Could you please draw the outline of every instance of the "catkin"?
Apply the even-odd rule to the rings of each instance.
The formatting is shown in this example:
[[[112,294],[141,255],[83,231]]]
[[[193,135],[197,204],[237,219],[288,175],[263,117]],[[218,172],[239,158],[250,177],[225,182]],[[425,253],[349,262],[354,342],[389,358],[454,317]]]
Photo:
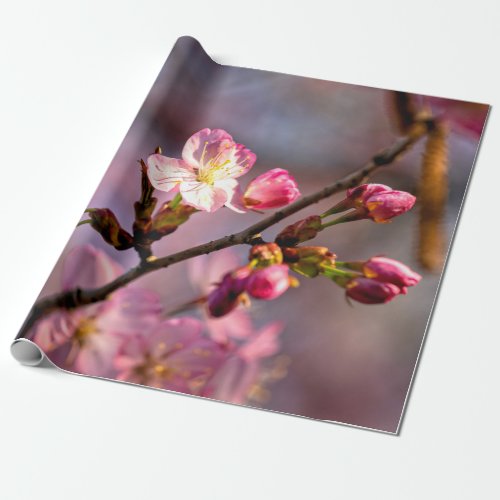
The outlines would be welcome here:
[[[447,141],[448,131],[446,125],[441,122],[437,122],[429,134],[427,141],[422,163],[421,176],[418,191],[418,198],[420,207],[418,257],[423,267],[431,271],[435,272],[440,270],[444,262],[447,238],[443,222],[448,194],[448,150]]]

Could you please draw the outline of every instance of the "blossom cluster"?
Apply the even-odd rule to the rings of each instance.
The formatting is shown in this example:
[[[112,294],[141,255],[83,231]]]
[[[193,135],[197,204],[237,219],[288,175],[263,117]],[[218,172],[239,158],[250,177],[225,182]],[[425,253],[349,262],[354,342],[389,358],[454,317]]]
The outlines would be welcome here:
[[[229,321],[221,320],[225,325],[214,325],[191,316],[165,318],[159,297],[155,292],[130,285],[113,293],[104,302],[71,310],[57,310],[36,323],[29,337],[40,346],[57,365],[83,374],[106,377],[153,387],[240,403],[247,400],[265,378],[270,378],[261,362],[279,351],[279,336],[284,326],[277,321],[256,329],[246,313],[240,312]],[[67,256],[64,263],[62,281],[63,288],[83,287],[97,287],[120,275],[124,269],[103,252],[89,245],[74,248]]]
[[[393,218],[406,212],[412,208],[415,202],[415,197],[409,193],[392,189],[388,186],[377,184],[365,184],[355,188],[347,190],[345,198],[323,214],[310,216],[286,227],[277,236],[274,243],[258,244],[252,247],[249,257],[249,264],[237,268],[226,274],[216,288],[207,297],[208,310],[211,316],[220,317],[230,312],[241,303],[248,303],[250,299],[272,300],[281,296],[291,285],[297,286],[299,282],[288,274],[290,270],[300,275],[312,278],[322,274],[346,290],[346,297],[365,304],[379,304],[388,302],[398,295],[406,294],[408,287],[416,285],[422,277],[402,263],[386,257],[373,257],[365,262],[340,262],[327,247],[298,245],[314,238],[319,232],[332,225],[344,222],[366,219],[379,223],[389,222]],[[348,214],[325,224],[324,219],[332,215],[348,210]]]
[[[149,156],[147,160],[148,176],[153,186],[160,191],[179,193],[184,203],[202,211],[213,212],[224,206],[228,207],[238,212],[269,209],[284,206],[294,201],[300,194],[296,181],[286,170],[279,168],[272,169],[252,180],[244,191],[237,179],[250,171],[256,160],[256,155],[243,145],[235,142],[225,130],[205,128],[191,136],[183,147],[182,158],[172,158],[157,153]]]
[[[383,256],[372,257],[365,261],[340,261],[331,249],[306,243],[328,228],[337,224],[363,220],[386,223],[410,210],[416,201],[414,195],[385,185],[369,183],[348,189],[343,199],[321,215],[311,215],[283,228],[271,243],[264,241],[261,235],[252,234],[252,245],[246,263],[242,265],[232,254],[222,251],[190,261],[191,282],[201,296],[166,315],[157,293],[133,284],[118,289],[101,302],[72,309],[56,310],[38,320],[29,335],[58,366],[82,373],[235,402],[245,402],[261,388],[263,383],[280,377],[266,368],[280,349],[279,337],[285,326],[279,321],[255,328],[248,307],[252,301],[274,301],[299,284],[298,278],[327,278],[344,290],[347,298],[366,304],[383,304],[405,293],[420,281],[421,276],[402,263]],[[172,233],[198,211],[213,212],[225,206],[238,213],[284,207],[301,196],[297,183],[287,170],[275,167],[252,179],[244,188],[239,179],[251,170],[257,156],[244,145],[236,143],[225,130],[206,128],[192,135],[184,145],[180,158],[165,157],[159,148],[142,162],[141,199],[134,204],[135,218],[131,232],[126,231],[109,208],[89,208],[86,221],[115,250],[136,249],[144,267],[155,261],[151,248],[152,243]],[[123,268],[103,252],[89,245],[73,249],[64,262],[62,290],[81,288],[96,289],[123,274]],[[155,189],[172,194],[172,198],[156,209]],[[284,373],[283,366],[276,372]]]

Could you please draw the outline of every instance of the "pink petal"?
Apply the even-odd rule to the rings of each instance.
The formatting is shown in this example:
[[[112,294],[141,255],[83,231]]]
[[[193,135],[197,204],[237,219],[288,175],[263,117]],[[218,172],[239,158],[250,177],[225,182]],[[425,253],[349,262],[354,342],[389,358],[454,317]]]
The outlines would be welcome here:
[[[52,313],[36,322],[29,335],[32,340],[45,352],[49,352],[66,343],[70,340],[72,336],[80,315],[61,310]]]
[[[191,136],[187,141],[182,152],[182,158],[189,166],[200,168],[202,166],[202,155],[204,159],[216,157],[222,146],[230,146],[234,144],[233,138],[225,131],[221,129],[214,129],[204,128]],[[205,149],[205,155],[202,154]]]
[[[262,328],[258,333],[239,349],[239,353],[241,357],[247,360],[253,360],[271,356],[277,353],[280,347],[278,337],[283,330],[284,326],[281,322],[273,322]]]
[[[103,285],[111,281],[123,273],[123,268],[106,254],[102,251],[97,249],[91,245],[84,245],[73,248],[64,259],[62,275],[62,285],[64,290],[72,289],[76,287],[87,288],[95,288]]]
[[[88,375],[109,377],[114,374],[113,361],[122,340],[117,336],[97,332],[94,334],[90,334],[83,345],[79,350],[78,354],[73,364],[72,368],[80,373]]]
[[[235,143],[232,138],[226,131],[219,129],[211,130],[207,128],[200,131],[193,135],[185,144],[182,154],[183,160],[192,167],[198,169],[199,176],[210,175],[213,181],[239,177],[247,172],[254,165],[257,156],[243,145]]]
[[[207,384],[203,392],[204,396],[219,400],[240,404],[244,403],[251,388],[257,381],[259,377],[260,365],[254,361],[249,362],[237,356],[231,356],[222,366],[211,380]]]
[[[225,205],[225,206],[238,213],[245,213],[248,211],[245,205],[244,200],[244,194],[242,190],[240,185],[238,184],[234,190],[233,195]]]
[[[113,293],[108,300],[104,301],[103,305],[97,317],[98,327],[101,332],[110,332],[122,335],[126,335],[147,330],[158,323],[162,309],[158,294],[149,290],[136,287],[125,287]]]
[[[206,321],[207,326],[211,338],[216,341],[222,343],[226,343],[231,339],[240,339],[249,337],[254,331],[252,323],[249,315],[244,309],[240,307],[220,318],[207,318]]]
[[[184,348],[198,339],[203,329],[203,324],[197,319],[186,317],[174,318],[166,320],[157,325],[146,337],[146,341],[148,345],[148,350],[154,352],[159,349],[161,353],[173,351]]]
[[[181,160],[171,158],[158,154],[149,155],[147,162],[148,172],[148,176],[151,183],[156,189],[163,191],[168,192],[176,188],[181,182],[196,180],[196,175],[191,167]]]

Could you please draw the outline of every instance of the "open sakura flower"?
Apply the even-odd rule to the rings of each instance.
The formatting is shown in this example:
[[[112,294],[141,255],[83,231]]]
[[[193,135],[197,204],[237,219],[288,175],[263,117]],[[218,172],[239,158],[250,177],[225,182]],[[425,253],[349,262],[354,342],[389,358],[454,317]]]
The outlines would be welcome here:
[[[194,318],[185,317],[165,320],[149,331],[142,332],[124,342],[113,363],[118,371],[117,379],[134,383],[191,394],[199,394],[206,382],[216,371],[224,360],[226,354],[219,344],[202,336],[203,324]]]
[[[295,179],[287,170],[279,168],[275,168],[264,173],[252,180],[244,191],[238,186],[231,201],[229,207],[238,212],[245,212],[248,210],[263,210],[282,207],[291,203],[297,199],[301,194]]]
[[[107,300],[91,305],[71,310],[57,310],[37,322],[32,329],[29,336],[47,355],[56,365],[88,375],[105,376],[114,376],[113,359],[123,339],[135,332],[150,328],[160,321],[161,306],[157,294],[145,289],[130,286],[114,292]],[[103,252],[88,244],[71,250],[64,263],[62,279],[63,289],[78,287],[98,288],[122,273],[121,266],[110,258]]]
[[[150,155],[147,161],[149,180],[156,189],[168,192],[178,189],[185,203],[203,211],[213,212],[230,202],[238,185],[236,179],[250,170],[255,162],[257,156],[243,145],[235,143],[232,137],[225,130],[205,128],[194,134],[186,143],[182,152],[182,159],[169,158],[160,154]]]

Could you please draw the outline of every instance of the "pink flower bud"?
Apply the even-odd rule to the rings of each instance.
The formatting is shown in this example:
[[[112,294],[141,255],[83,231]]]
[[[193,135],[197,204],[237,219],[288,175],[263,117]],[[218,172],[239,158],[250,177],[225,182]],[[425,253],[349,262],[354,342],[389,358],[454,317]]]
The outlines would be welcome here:
[[[343,212],[351,209],[360,208],[364,208],[364,204],[366,199],[375,194],[386,191],[391,191],[391,187],[381,184],[369,184],[365,184],[346,190],[346,197],[322,215],[324,217]]]
[[[252,209],[266,209],[282,207],[287,205],[293,202],[301,195],[297,184],[294,178],[290,175],[288,171],[280,168],[275,168],[259,176],[252,180],[244,192],[243,199],[244,207]]]
[[[364,202],[364,206],[367,211],[367,217],[376,222],[387,222],[392,218],[408,211],[412,208],[416,200],[415,196],[403,191],[394,191],[385,191],[377,193],[365,198]]]
[[[290,279],[288,273],[288,266],[281,264],[276,264],[265,268],[254,270],[248,279],[246,286],[246,290],[252,297],[263,300],[272,300],[283,294],[290,287]]]
[[[388,186],[381,184],[369,183],[371,184],[364,184],[347,190],[346,195],[347,199],[351,201],[352,205],[350,208],[354,208],[357,206],[363,206],[366,200],[373,195],[383,192],[392,191],[392,189]]]
[[[221,317],[229,313],[239,304],[241,296],[245,291],[246,284],[251,270],[249,267],[245,266],[226,274],[216,288],[209,293],[207,297],[207,304],[209,313],[213,317]]]
[[[275,242],[282,247],[291,247],[314,238],[321,229],[322,225],[321,217],[317,215],[313,215],[286,227],[277,235]]]
[[[380,282],[390,283],[400,287],[402,293],[406,293],[406,287],[415,285],[421,280],[421,276],[399,261],[384,257],[373,257],[363,264],[363,272],[365,277],[373,279]]]
[[[379,304],[388,302],[401,293],[401,291],[399,287],[391,283],[384,283],[368,278],[360,277],[351,279],[346,286],[346,295],[352,299],[365,304]]]

